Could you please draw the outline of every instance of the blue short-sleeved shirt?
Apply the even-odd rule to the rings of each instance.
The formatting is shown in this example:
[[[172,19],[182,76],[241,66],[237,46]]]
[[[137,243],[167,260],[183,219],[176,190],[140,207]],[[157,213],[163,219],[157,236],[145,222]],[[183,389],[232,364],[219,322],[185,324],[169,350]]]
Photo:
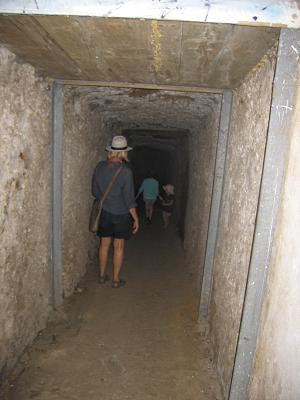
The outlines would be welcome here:
[[[141,194],[139,193],[143,192],[143,197],[144,199],[155,200],[157,197],[159,193],[159,184],[157,180],[153,178],[147,178],[143,181],[138,193]]]

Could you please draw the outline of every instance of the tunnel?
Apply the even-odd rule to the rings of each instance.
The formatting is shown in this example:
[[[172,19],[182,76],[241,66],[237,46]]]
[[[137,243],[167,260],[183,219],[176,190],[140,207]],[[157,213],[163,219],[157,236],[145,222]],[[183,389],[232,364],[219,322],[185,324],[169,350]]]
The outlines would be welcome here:
[[[275,400],[296,400],[300,398],[299,372],[300,348],[299,284],[300,171],[298,163],[300,111],[299,70],[299,7],[292,2],[233,2],[144,1],[118,2],[114,1],[66,4],[57,0],[52,4],[40,1],[0,2],[0,189],[0,400],[108,399]],[[112,247],[108,259],[109,282],[98,284],[99,238],[87,229],[92,203],[91,182],[96,166],[107,158],[106,148],[120,135],[125,137],[130,148],[126,167],[131,171],[140,225],[138,232],[126,241],[122,273],[127,285],[114,291],[111,286],[113,257]],[[164,229],[161,199],[157,198],[151,225],[147,223],[143,196],[138,194],[143,181],[150,176],[158,181],[160,196],[166,184],[175,186],[175,198],[169,226]]]
[[[152,130],[129,130],[123,132],[129,143],[134,147],[130,159],[134,176],[135,191],[137,192],[147,174],[153,174],[158,181],[160,186],[159,191],[163,192],[163,186],[169,183],[178,188],[178,192],[176,198],[176,207],[173,213],[174,222],[182,240],[184,240],[184,226],[188,187],[188,141],[189,131],[181,130],[168,131]]]

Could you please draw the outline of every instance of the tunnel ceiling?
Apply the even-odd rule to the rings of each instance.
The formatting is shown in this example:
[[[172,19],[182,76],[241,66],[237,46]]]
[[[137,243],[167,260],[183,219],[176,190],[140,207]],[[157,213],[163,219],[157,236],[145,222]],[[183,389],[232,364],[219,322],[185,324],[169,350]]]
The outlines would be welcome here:
[[[91,108],[102,114],[105,124],[110,124],[113,130],[128,129],[136,129],[161,131],[166,130],[171,131],[199,129],[206,118],[210,118],[220,108],[221,95],[200,93],[189,93],[160,90],[130,89],[104,88],[75,88],[69,87],[68,91],[73,95],[82,96]],[[143,134],[139,134],[141,140],[143,140]],[[151,133],[149,131],[146,136]]]
[[[138,129],[134,130],[126,130],[123,132],[128,139],[130,144],[136,148],[141,147],[143,148],[146,147],[158,150],[162,150],[166,151],[171,152],[175,151],[177,146],[181,143],[181,139],[188,134],[188,131],[180,130],[175,130],[171,131],[165,130],[166,131],[154,130],[145,130]]]
[[[0,18],[0,42],[9,48],[22,59],[37,67],[42,73],[56,79],[107,82],[186,86],[209,88],[234,88],[239,85],[249,70],[251,70],[278,40],[278,29],[263,27],[253,27],[174,21],[162,21],[130,19],[111,19],[88,17],[46,16],[2,16]]]

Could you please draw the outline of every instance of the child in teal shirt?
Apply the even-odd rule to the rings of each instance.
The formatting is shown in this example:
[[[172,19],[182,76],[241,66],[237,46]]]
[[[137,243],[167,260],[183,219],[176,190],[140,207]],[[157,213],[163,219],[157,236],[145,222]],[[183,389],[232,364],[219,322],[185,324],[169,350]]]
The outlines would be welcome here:
[[[148,225],[149,223],[150,225],[152,218],[153,214],[153,210],[155,202],[159,194],[159,185],[158,181],[151,176],[147,177],[149,178],[144,179],[140,187],[137,196],[138,197],[142,192],[145,205],[145,211]]]

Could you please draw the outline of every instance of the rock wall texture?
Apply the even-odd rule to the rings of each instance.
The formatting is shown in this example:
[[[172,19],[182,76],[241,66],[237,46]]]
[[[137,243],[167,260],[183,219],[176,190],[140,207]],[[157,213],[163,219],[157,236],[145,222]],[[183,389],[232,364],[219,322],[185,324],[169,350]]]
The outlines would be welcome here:
[[[0,178],[0,371],[1,380],[5,378],[6,372],[11,368],[22,351],[45,325],[48,314],[51,297],[50,251],[49,241],[50,207],[50,120],[51,98],[51,82],[37,76],[34,69],[27,64],[18,63],[14,55],[5,48],[0,47],[0,160],[1,167]]]
[[[299,377],[300,361],[300,273],[299,265],[300,253],[299,239],[300,235],[300,167],[299,161],[300,143],[299,131],[300,127],[300,87],[298,91],[293,123],[290,134],[291,138],[285,182],[282,193],[282,203],[274,241],[270,267],[270,272],[264,304],[258,345],[252,383],[249,398],[253,400],[300,400],[300,381]]]
[[[201,285],[203,274],[204,261],[210,210],[216,153],[217,142],[220,112],[220,103],[211,114],[202,123],[199,131],[193,131],[190,137],[189,160],[189,175],[188,200],[186,214],[186,226],[185,247],[187,254],[188,263],[191,271],[197,274],[196,283],[199,290]]]
[[[271,93],[274,70],[274,56],[272,54],[265,57],[261,62],[245,79],[242,85],[234,93],[225,177],[217,245],[214,266],[213,287],[210,308],[210,325],[215,361],[226,398],[230,383],[239,328],[252,243],[259,192],[271,98]]]
[[[63,288],[65,296],[69,296],[73,291],[79,280],[85,274],[87,265],[91,259],[95,259],[98,240],[88,230],[89,215],[92,203],[91,184],[92,175],[97,162],[105,157],[105,148],[109,140],[107,136],[109,131],[105,127],[102,120],[101,113],[97,112],[76,89],[66,89],[64,107],[64,139],[63,162]]]

